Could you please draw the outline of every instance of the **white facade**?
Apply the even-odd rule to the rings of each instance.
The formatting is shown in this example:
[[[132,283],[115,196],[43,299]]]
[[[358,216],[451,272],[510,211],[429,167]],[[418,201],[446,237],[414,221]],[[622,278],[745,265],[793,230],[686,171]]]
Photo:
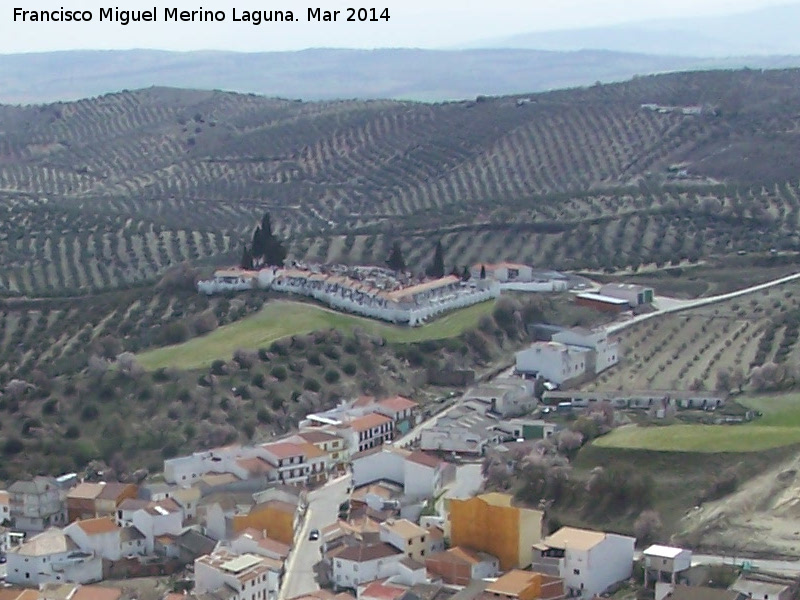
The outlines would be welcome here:
[[[533,547],[532,570],[565,578],[565,591],[590,598],[601,593],[610,586],[631,576],[634,554],[635,538],[611,533],[603,533],[564,527]]]
[[[197,286],[199,292],[208,295],[225,292],[250,290],[255,288],[259,280],[259,274],[253,271],[238,270],[230,269],[216,271],[212,279],[198,281]]]
[[[598,294],[627,301],[630,306],[634,307],[645,304],[650,304],[653,300],[653,289],[648,287],[632,284],[609,283],[601,287]]]
[[[67,514],[65,502],[61,494],[61,490],[54,478],[38,476],[29,481],[17,481],[9,489],[9,515],[15,529],[30,532],[39,532],[53,526],[64,526],[67,521]]]
[[[34,536],[17,548],[7,553],[6,578],[8,583],[30,587],[34,587],[44,583],[59,582],[91,583],[102,580],[102,559],[93,553],[80,550],[75,543],[60,530],[54,528]]]
[[[350,588],[355,589],[360,584],[382,578],[389,577],[397,573],[397,564],[404,558],[404,554],[385,543],[368,546],[349,548],[333,559],[332,564],[332,577],[334,584],[340,588]],[[361,557],[355,558],[360,553]]]
[[[154,550],[155,537],[165,534],[175,535],[176,536],[182,533],[182,511],[165,511],[165,514],[158,513],[154,514],[152,509],[140,509],[133,514],[132,521],[132,525],[144,535],[147,553],[152,553]]]
[[[194,561],[195,593],[202,594],[215,591],[225,587],[236,591],[235,600],[268,600],[276,598],[280,585],[280,564],[268,558],[247,554],[238,555],[225,550],[217,550],[214,554],[203,556]]]
[[[537,402],[534,396],[534,389],[533,382],[522,379],[498,378],[489,384],[480,385],[470,389],[464,395],[464,402],[474,400],[483,413],[490,411],[505,417],[519,415],[529,412],[536,406]]]
[[[691,568],[692,556],[692,551],[680,548],[658,545],[652,545],[643,552],[645,563],[645,587],[651,582],[677,584],[676,575]]]
[[[404,460],[404,491],[405,495],[411,498],[426,498],[435,497],[441,489],[442,483],[442,468],[444,463],[437,462],[436,466],[421,463],[413,460],[414,454]]]
[[[115,526],[113,529],[97,533],[88,533],[81,526],[79,522],[74,522],[64,529],[64,533],[70,537],[78,546],[82,551],[89,551],[104,559],[115,561],[119,560],[123,555],[121,546],[121,529]]]
[[[243,479],[247,479],[250,475],[236,463],[237,459],[259,457],[259,451],[251,447],[232,446],[197,452],[187,456],[164,460],[164,478],[167,483],[177,484],[183,487],[188,487],[208,473],[232,473]]]
[[[377,451],[366,453],[361,456],[355,456],[352,461],[352,479],[354,487],[359,487],[381,479],[385,479],[403,485],[405,477],[404,454],[393,449],[383,448]]]
[[[591,350],[575,346],[567,346],[558,342],[536,342],[527,349],[516,353],[516,372],[527,374],[536,374],[558,384],[580,377],[587,373],[591,359]]]
[[[593,361],[593,373],[598,374],[619,362],[620,354],[620,348],[618,343],[609,339],[607,333],[602,330],[588,330],[579,328],[561,330],[552,336],[552,340],[567,345],[588,348],[594,350]]]

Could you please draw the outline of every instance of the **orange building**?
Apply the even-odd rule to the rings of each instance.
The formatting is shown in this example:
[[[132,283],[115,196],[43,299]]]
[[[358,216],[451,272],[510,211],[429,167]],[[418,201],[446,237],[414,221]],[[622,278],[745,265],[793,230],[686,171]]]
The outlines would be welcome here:
[[[267,532],[267,537],[289,545],[293,544],[297,513],[297,506],[288,502],[273,499],[253,506],[247,515],[234,515],[233,520],[233,529],[236,534],[242,533],[249,528]]]
[[[516,570],[511,570],[488,585],[481,600],[554,600],[564,597],[564,582],[561,578],[535,572]]]
[[[542,540],[542,529],[543,513],[537,510],[514,507],[511,503],[511,496],[499,493],[488,493],[464,500],[450,499],[448,513],[449,535],[452,546],[463,546],[473,550],[485,552],[499,558],[501,570],[526,567],[531,564],[532,545]]]

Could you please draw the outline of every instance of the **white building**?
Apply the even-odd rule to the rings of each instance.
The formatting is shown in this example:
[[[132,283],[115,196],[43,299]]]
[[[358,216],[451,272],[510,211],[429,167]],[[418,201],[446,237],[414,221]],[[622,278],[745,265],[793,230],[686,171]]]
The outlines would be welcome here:
[[[560,577],[565,580],[565,592],[590,598],[601,593],[610,586],[631,576],[634,553],[635,539],[628,536],[567,527],[563,527],[532,547],[532,570]]]
[[[600,287],[599,294],[608,297],[626,300],[632,309],[638,306],[652,303],[654,299],[654,293],[653,288],[633,284],[617,283],[609,283]]]
[[[308,480],[311,470],[311,465],[307,459],[307,452],[302,445],[284,441],[262,444],[260,447],[267,462],[278,469],[278,480],[285,484],[305,484]],[[322,468],[324,471],[324,459]]]
[[[537,402],[534,396],[534,387],[533,382],[519,378],[497,378],[490,383],[479,385],[468,390],[463,396],[465,403],[474,399],[478,408],[484,412],[492,412],[505,417],[520,415],[532,411],[536,406]]]
[[[260,531],[252,528],[248,528],[230,542],[230,547],[235,553],[242,554],[248,553],[267,557],[273,559],[283,561],[288,557],[290,550],[290,546],[268,537],[265,530]]]
[[[405,457],[403,464],[403,483],[405,496],[412,498],[431,498],[436,496],[442,488],[444,471],[447,463],[431,455],[421,451],[415,451]]]
[[[426,498],[435,496],[441,489],[447,463],[420,451],[412,452],[397,448],[376,448],[353,456],[351,465],[353,486],[357,488],[381,480],[385,480],[402,485],[404,495],[410,498]]]
[[[568,346],[562,343],[551,341],[549,342],[536,342],[527,349],[516,353],[516,371],[523,374],[541,376],[554,383],[561,384],[580,378],[591,371],[592,350],[576,346]]]
[[[253,289],[257,286],[259,279],[259,272],[240,269],[224,269],[215,271],[213,278],[209,280],[204,280],[198,281],[197,286],[199,292],[208,295],[236,291],[241,291]]]
[[[15,482],[9,489],[9,516],[15,529],[27,532],[39,532],[53,526],[64,526],[67,522],[67,515],[65,499],[62,495],[62,489],[53,477],[36,476],[32,480]]]
[[[75,521],[64,529],[64,533],[76,543],[81,550],[89,551],[106,560],[117,561],[123,556],[121,534],[122,530],[111,517],[102,517],[98,518]],[[143,546],[138,553],[143,553]]]
[[[377,413],[371,413],[352,420],[340,429],[352,452],[360,452],[383,444],[392,440],[394,436],[394,421],[390,417]]]
[[[150,555],[154,550],[155,538],[166,534],[176,536],[181,534],[183,530],[183,512],[174,500],[169,498],[158,502],[150,502],[146,507],[138,509],[132,512],[130,523],[123,522],[123,526],[131,525],[141,532],[145,539],[146,552]],[[130,500],[125,500],[121,506],[125,505]]]
[[[43,583],[60,582],[90,583],[102,580],[102,558],[92,552],[81,550],[76,543],[58,528],[51,528],[31,538],[18,547],[7,553],[6,578],[8,583],[31,587],[36,587]]]
[[[336,587],[354,589],[360,584],[393,575],[397,572],[397,565],[405,556],[404,554],[392,546],[384,542],[372,544],[363,544],[347,547],[336,555],[332,562],[332,579]]]
[[[231,600],[270,600],[276,598],[280,587],[280,574],[283,562],[266,557],[249,554],[235,554],[225,549],[218,549],[212,554],[197,558],[194,563],[195,579],[195,594],[212,593],[222,589],[231,591],[236,595],[228,596]]]
[[[598,374],[619,362],[620,354],[619,342],[609,339],[607,332],[601,329],[593,330],[582,328],[572,328],[560,331],[552,336],[552,341],[562,343],[566,345],[591,349],[593,353],[591,362],[593,373]]]
[[[644,576],[644,584],[646,588],[653,583],[668,583],[674,585],[680,582],[678,577],[692,567],[692,552],[681,548],[665,546],[656,544],[648,547],[643,553],[645,561]]]
[[[420,434],[420,446],[421,450],[433,451],[454,452],[462,454],[482,455],[488,441],[486,436],[475,432],[466,427],[461,427],[455,424],[436,425],[422,430]]]
[[[8,491],[0,490],[0,526],[7,522],[11,522],[10,510],[9,505],[9,496]]]

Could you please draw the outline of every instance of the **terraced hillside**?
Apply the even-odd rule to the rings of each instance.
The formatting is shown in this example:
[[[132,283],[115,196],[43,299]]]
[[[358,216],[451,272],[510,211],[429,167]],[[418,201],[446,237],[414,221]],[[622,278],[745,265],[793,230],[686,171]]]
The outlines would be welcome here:
[[[438,237],[443,237],[448,264],[507,258],[558,268],[612,267],[751,250],[800,247],[796,232],[800,222],[800,70],[691,73],[638,78],[626,83],[525,96],[436,104],[383,101],[299,102],[248,95],[154,88],[47,106],[0,106],[0,294],[35,296],[75,295],[130,287],[155,280],[166,268],[180,262],[225,262],[236,256],[256,217],[269,209],[279,235],[289,239],[292,256],[353,262],[381,262],[394,239],[402,239],[412,266],[421,267]],[[700,116],[642,109],[642,103],[714,107]]]
[[[720,370],[739,371],[748,376],[753,367],[769,363],[796,365],[800,356],[798,329],[800,322],[800,283],[790,282],[724,302],[661,316],[635,324],[620,334],[624,359],[588,385],[587,389],[611,390],[616,389],[713,389]]]

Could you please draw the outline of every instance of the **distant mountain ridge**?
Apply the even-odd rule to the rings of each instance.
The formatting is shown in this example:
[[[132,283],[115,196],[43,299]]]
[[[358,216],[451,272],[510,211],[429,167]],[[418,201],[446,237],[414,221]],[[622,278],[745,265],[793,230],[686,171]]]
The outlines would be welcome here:
[[[159,86],[225,90],[308,100],[350,99],[401,99],[427,101],[461,100],[483,95],[519,94],[627,80],[633,76],[678,71],[741,68],[787,68],[800,66],[800,55],[778,57],[702,58],[679,56],[663,56],[605,51],[556,52],[518,49],[431,50],[407,49],[357,50],[337,49],[313,49],[297,52],[245,53],[208,51],[202,52],[172,52],[149,50],[77,51],[5,55],[0,62],[0,104],[31,104],[80,99],[128,89]]]
[[[586,49],[599,49],[621,52],[679,56],[702,56],[711,57],[785,55],[800,54],[800,39],[795,31],[800,20],[800,4],[786,4],[737,14],[676,19],[649,20],[609,26],[553,31],[533,32],[497,39],[476,41],[468,47],[533,49],[555,51],[572,51]]]

